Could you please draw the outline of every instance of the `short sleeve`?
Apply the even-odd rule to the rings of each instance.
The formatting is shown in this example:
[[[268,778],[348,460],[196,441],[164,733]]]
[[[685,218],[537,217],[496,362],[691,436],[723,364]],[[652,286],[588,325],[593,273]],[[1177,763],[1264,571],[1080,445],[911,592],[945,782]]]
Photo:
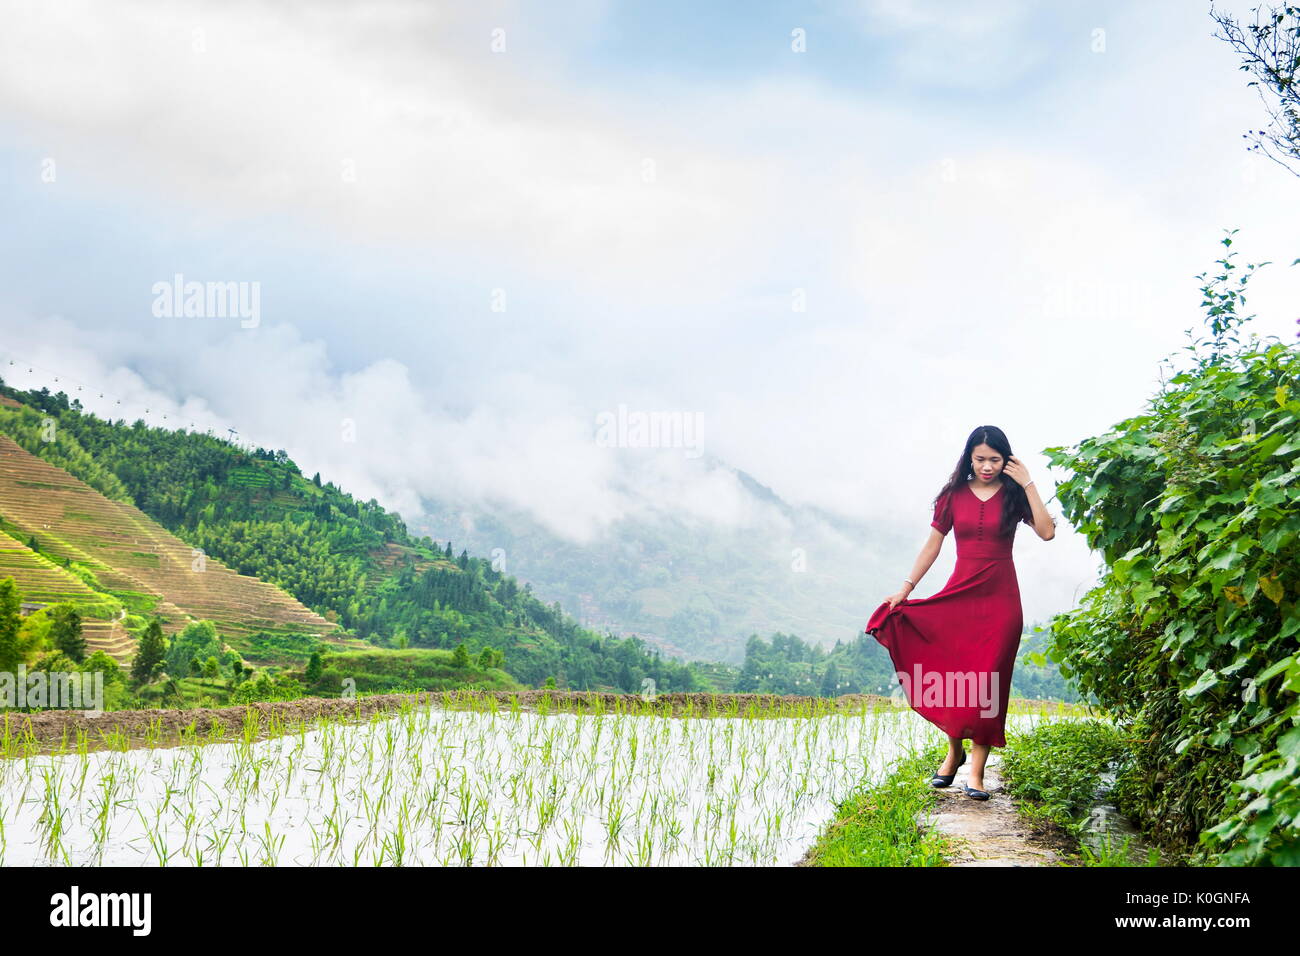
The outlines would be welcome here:
[[[951,507],[946,507],[950,501],[950,495],[944,495],[936,504],[931,526],[945,535],[952,529]]]

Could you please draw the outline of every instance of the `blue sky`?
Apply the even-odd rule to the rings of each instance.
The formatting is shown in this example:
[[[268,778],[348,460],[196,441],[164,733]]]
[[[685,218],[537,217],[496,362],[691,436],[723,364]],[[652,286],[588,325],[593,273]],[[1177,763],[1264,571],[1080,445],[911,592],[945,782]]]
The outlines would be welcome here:
[[[592,421],[618,405],[702,413],[709,452],[748,470],[783,496],[906,529],[920,516],[969,429],[999,423],[1049,491],[1043,448],[1092,435],[1139,410],[1156,380],[1157,365],[1201,319],[1195,275],[1212,267],[1225,228],[1238,228],[1242,261],[1274,260],[1251,288],[1259,333],[1295,338],[1300,182],[1265,158],[1246,156],[1240,134],[1266,117],[1201,3],[852,3],[114,4],[55,2],[6,9],[0,37],[0,155],[6,228],[0,231],[0,374],[17,386],[49,384],[54,372],[124,403],[94,410],[169,423],[192,419],[289,452],[309,473],[318,469],[355,493],[413,515],[422,497],[511,502],[579,541],[638,509],[680,509],[698,475],[667,454],[650,470],[591,446]],[[159,319],[150,312],[150,286],[177,273],[199,281],[259,282],[262,321],[251,330],[228,318]],[[1095,563],[1076,540],[1041,583],[1064,601]],[[746,513],[717,502],[697,506],[701,520]],[[339,442],[342,419],[357,423],[358,442]],[[806,53],[790,49],[794,29],[806,31]],[[1215,4],[1245,17],[1250,3]]]

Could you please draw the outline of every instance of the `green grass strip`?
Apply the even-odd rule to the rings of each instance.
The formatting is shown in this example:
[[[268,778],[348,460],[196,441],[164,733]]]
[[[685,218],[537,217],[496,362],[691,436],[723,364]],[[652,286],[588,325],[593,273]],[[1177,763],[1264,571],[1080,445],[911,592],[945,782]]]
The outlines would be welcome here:
[[[878,785],[863,784],[838,806],[835,817],[802,862],[805,866],[943,866],[954,848],[951,842],[937,831],[923,831],[920,821],[939,798],[927,781],[947,751],[944,747],[936,746],[921,753],[907,755],[900,759]]]

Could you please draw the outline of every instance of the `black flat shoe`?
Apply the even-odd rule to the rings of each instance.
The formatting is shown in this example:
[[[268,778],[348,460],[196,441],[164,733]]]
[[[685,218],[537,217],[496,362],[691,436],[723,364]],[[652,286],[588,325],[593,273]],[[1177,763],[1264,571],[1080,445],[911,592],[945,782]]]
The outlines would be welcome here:
[[[956,771],[964,764],[967,755],[962,746],[961,751],[961,756],[953,773],[947,775],[935,774],[930,780],[930,786],[938,788],[950,787],[956,775]]]
[[[989,800],[989,793],[985,791],[973,788],[968,785],[963,785],[963,791],[971,798],[977,800]]]

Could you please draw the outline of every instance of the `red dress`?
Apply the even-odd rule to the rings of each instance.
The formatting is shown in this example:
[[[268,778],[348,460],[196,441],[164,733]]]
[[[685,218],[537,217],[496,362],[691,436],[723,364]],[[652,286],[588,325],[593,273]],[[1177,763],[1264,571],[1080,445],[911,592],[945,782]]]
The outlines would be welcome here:
[[[901,600],[892,610],[886,600],[872,615],[865,629],[887,649],[911,708],[950,736],[1005,748],[1005,719],[1012,672],[1023,629],[1022,605],[1012,554],[1015,524],[1009,537],[1000,539],[997,534],[1005,492],[1002,486],[985,502],[965,482],[937,502],[932,526],[944,534],[956,528],[956,563],[944,588],[929,598]]]

